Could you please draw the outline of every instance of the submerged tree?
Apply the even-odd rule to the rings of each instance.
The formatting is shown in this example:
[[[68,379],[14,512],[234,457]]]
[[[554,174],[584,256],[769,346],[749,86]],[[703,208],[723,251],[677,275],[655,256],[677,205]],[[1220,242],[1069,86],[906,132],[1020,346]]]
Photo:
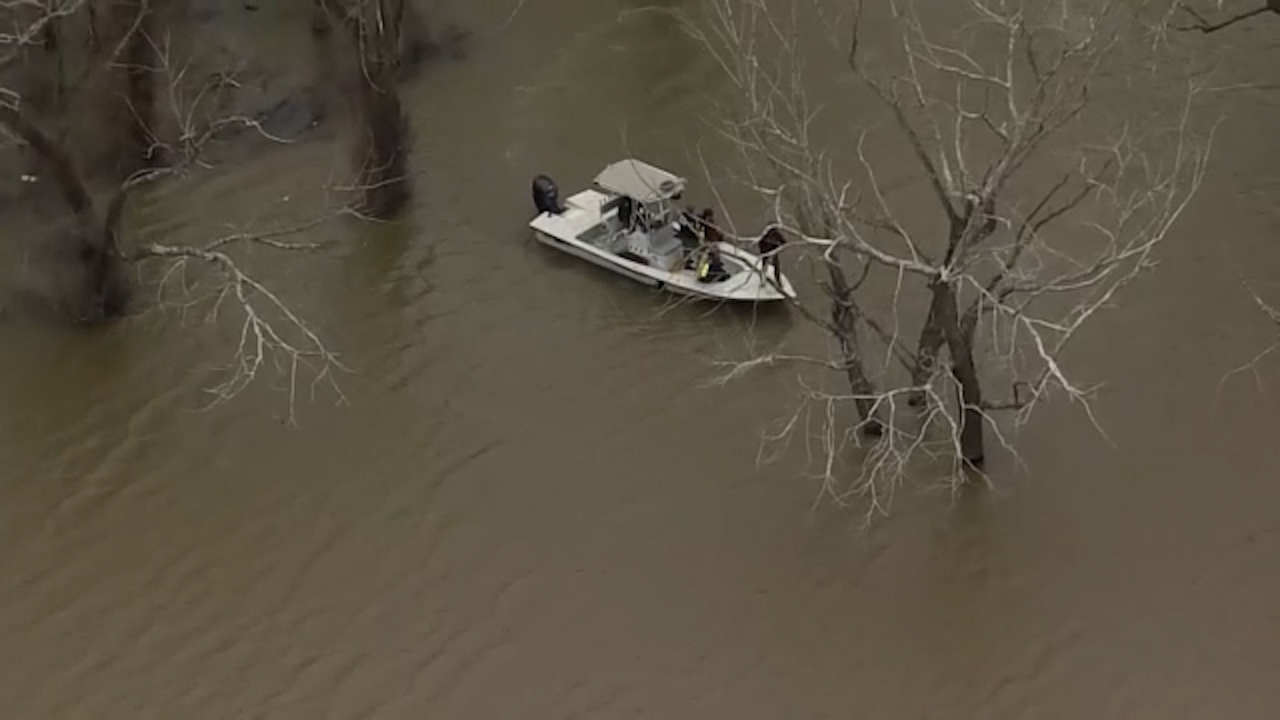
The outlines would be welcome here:
[[[889,134],[857,129],[864,114],[817,121],[821,102],[813,97],[822,75],[808,72],[808,56],[824,45],[803,36],[796,0],[710,0],[709,22],[690,29],[713,52],[737,91],[722,129],[742,158],[750,183],[773,208],[771,222],[788,237],[783,252],[815,272],[813,292],[802,290],[794,306],[830,340],[836,351],[829,358],[784,351],[725,364],[724,383],[760,366],[789,362],[836,372],[846,379],[841,392],[807,381],[804,401],[778,438],[801,431],[805,411],[819,408],[823,491],[840,502],[861,499],[878,512],[917,460],[944,456],[953,482],[964,482],[984,464],[988,430],[1009,446],[995,413],[1011,414],[1016,428],[1054,391],[1090,408],[1091,390],[1068,372],[1063,353],[1085,325],[1118,299],[1120,291],[1149,267],[1204,178],[1211,135],[1192,132],[1193,83],[1163,128],[1155,125],[1160,106],[1130,103],[1127,124],[1093,112],[1091,102],[1124,67],[1125,10],[1104,1],[964,0],[947,9],[964,17],[938,19],[939,29],[930,28],[912,0],[888,0],[884,32],[868,33],[861,6],[852,6],[852,35],[831,45],[837,61],[885,112]],[[919,182],[900,176],[897,160],[885,160],[885,143],[898,138]],[[861,40],[888,37],[891,57],[868,58]],[[847,27],[816,1],[817,27]],[[927,197],[913,205],[915,189]]]
[[[212,280],[213,315],[226,306],[237,308],[241,315],[234,356],[226,379],[214,389],[215,402],[230,399],[252,381],[263,366],[275,361],[288,375],[291,391],[301,366],[310,365],[318,380],[331,378],[332,371],[342,366],[314,330],[265,284],[250,275],[233,254],[235,248],[254,245],[277,250],[311,250],[315,244],[285,242],[283,238],[313,228],[333,213],[302,225],[259,232],[238,232],[195,246],[130,241],[123,221],[128,201],[149,185],[184,174],[201,164],[206,145],[229,129],[249,127],[278,142],[253,117],[221,110],[229,104],[226,91],[238,85],[233,73],[223,70],[192,78],[189,62],[176,62],[155,31],[154,7],[146,0],[131,0],[108,10],[129,13],[113,17],[113,27],[120,29],[103,48],[117,48],[123,59],[123,94],[133,122],[120,124],[118,140],[131,171],[101,193],[56,129],[56,119],[27,102],[20,92],[0,86],[0,127],[29,149],[69,212],[71,228],[41,240],[39,249],[58,277],[48,298],[59,313],[81,323],[99,324],[126,314],[133,289],[130,270],[159,263],[162,291],[169,281],[203,265]],[[0,41],[18,58],[26,44],[41,42],[47,28],[90,8],[86,2],[66,1],[39,4],[40,13],[29,12],[37,3],[21,3],[7,19],[19,30],[0,36]],[[155,118],[157,88],[164,88],[162,105],[173,112],[165,132]],[[120,63],[113,49],[103,62]]]
[[[357,133],[354,155],[358,169],[358,189],[362,196],[359,208],[361,213],[377,219],[389,219],[397,215],[406,207],[411,196],[409,165],[411,133],[400,99],[398,86],[402,55],[402,31],[405,22],[406,0],[318,0],[346,28],[354,47],[353,68]],[[316,35],[318,41],[327,41],[327,35]]]

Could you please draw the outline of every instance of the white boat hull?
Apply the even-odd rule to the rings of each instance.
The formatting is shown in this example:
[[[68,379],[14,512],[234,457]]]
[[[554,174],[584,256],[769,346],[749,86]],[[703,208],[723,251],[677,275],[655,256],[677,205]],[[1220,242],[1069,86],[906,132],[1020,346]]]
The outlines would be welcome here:
[[[626,267],[634,264],[616,256],[612,258],[604,257],[602,253],[571,240],[562,240],[542,231],[535,230],[535,237],[540,243],[585,260],[593,264],[652,287],[662,287],[662,281],[655,277]]]
[[[616,249],[630,240],[642,251],[661,244],[659,239],[642,232],[626,233],[620,230],[615,210],[601,210],[610,198],[594,190],[585,190],[568,199],[563,213],[542,212],[529,223],[537,241],[547,246],[574,256],[640,283],[690,298],[735,302],[774,302],[794,298],[796,293],[785,275],[777,282],[760,257],[735,245],[720,242],[716,246],[726,267],[731,273],[729,278],[712,282],[699,281],[695,270],[684,266],[683,256],[677,256],[675,247],[657,250],[667,255],[651,254],[655,261],[647,262],[633,254],[634,260]]]

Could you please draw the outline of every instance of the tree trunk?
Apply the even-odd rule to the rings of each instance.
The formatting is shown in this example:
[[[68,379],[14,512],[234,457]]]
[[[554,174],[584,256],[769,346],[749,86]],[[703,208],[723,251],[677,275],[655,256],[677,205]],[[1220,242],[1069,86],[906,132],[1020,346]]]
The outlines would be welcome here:
[[[360,87],[363,140],[363,162],[360,181],[364,194],[361,211],[379,219],[390,219],[404,209],[410,199],[406,143],[408,130],[396,88],[391,83],[378,88],[366,80]]]
[[[410,133],[398,94],[397,82],[400,29],[403,12],[403,0],[363,0],[353,26],[359,55],[357,59],[359,110],[362,137],[357,147],[360,166],[360,186],[364,195],[360,211],[379,219],[391,219],[407,206],[410,195],[408,172],[408,149]]]
[[[36,123],[16,108],[0,104],[0,123],[27,143],[46,168],[76,221],[75,246],[73,254],[74,266],[66,269],[71,275],[73,297],[60,298],[79,321],[97,322],[121,315],[126,309],[129,289],[122,258],[117,246],[115,232],[102,223],[81,174],[77,170],[68,152]]]
[[[985,434],[982,392],[972,349],[972,340],[963,330],[954,286],[944,283],[935,283],[932,289],[933,296],[930,313],[945,339],[952,363],[952,371],[960,385],[962,410],[960,446],[963,459],[974,468],[981,467],[985,459]]]
[[[852,291],[841,267],[834,262],[828,262],[831,302],[831,320],[840,348],[840,360],[847,377],[851,393],[858,397],[854,400],[860,421],[864,422],[863,433],[872,436],[880,436],[884,428],[875,416],[875,401],[871,398],[875,390],[865,371],[860,351],[857,309],[853,302]]]
[[[0,103],[0,123],[25,142],[48,172],[77,222],[77,227],[82,233],[89,234],[97,228],[97,215],[90,195],[67,150],[25,113],[14,107]]]
[[[134,117],[126,143],[131,162],[126,176],[155,165],[157,160],[151,151],[155,131],[156,77],[156,59],[152,43],[158,42],[156,17],[147,0],[132,0],[137,13],[143,13],[136,28],[128,43],[126,53],[128,67],[126,71],[127,93]]]
[[[64,65],[60,46],[59,21],[55,18],[48,21],[44,26],[41,33],[41,41],[39,49],[40,60],[36,65],[36,70],[41,76],[36,81],[40,96],[37,106],[41,112],[51,117],[57,114],[62,106],[65,94]]]
[[[63,66],[60,48],[60,18],[55,17],[45,18],[45,9],[40,7],[22,7],[11,10],[14,15],[11,19],[14,24],[25,26],[39,22],[43,22],[39,29],[38,41],[18,49],[21,68],[18,74],[16,91],[20,95],[22,103],[38,116],[49,118],[58,118],[64,95]],[[44,162],[32,147],[24,155],[24,174],[37,175]],[[56,129],[50,128],[51,137],[58,134]]]
[[[110,83],[115,90],[109,97],[112,136],[106,157],[112,176],[121,181],[139,171],[152,166],[151,150],[154,127],[156,94],[155,81],[157,58],[151,42],[158,42],[156,35],[156,20],[151,0],[107,0],[102,16],[105,26],[103,47],[109,67]]]
[[[156,59],[152,44],[158,41],[156,34],[156,18],[148,0],[129,0],[122,9],[133,31],[126,41],[124,52],[125,95],[131,122],[125,126],[122,147],[123,159],[122,178],[154,165],[151,149],[153,145],[152,134],[155,130],[155,74]]]
[[[400,61],[400,79],[407,79],[428,60],[440,50],[432,36],[431,27],[415,3],[399,0],[401,7],[401,24],[397,47],[397,51]]]
[[[935,370],[938,356],[946,340],[935,309],[932,302],[917,345],[916,364],[912,371],[912,385],[921,387],[928,383]],[[926,396],[923,391],[917,391],[910,394],[909,403],[911,407],[921,407],[925,404]]]
[[[314,123],[322,123],[328,115],[330,95],[329,89],[336,74],[333,59],[334,47],[332,41],[332,28],[329,10],[326,5],[327,0],[312,0],[310,26],[314,66],[312,70],[314,74],[308,92],[311,116]]]
[[[916,365],[912,370],[912,382],[914,386],[923,387],[935,373],[938,356],[947,338],[940,320],[939,308],[932,302],[917,345]],[[949,266],[963,241],[975,207],[971,202],[966,205],[962,216],[952,218],[949,234],[947,252],[943,262],[944,267]],[[923,407],[926,397],[922,390],[910,394],[909,403],[912,407]]]

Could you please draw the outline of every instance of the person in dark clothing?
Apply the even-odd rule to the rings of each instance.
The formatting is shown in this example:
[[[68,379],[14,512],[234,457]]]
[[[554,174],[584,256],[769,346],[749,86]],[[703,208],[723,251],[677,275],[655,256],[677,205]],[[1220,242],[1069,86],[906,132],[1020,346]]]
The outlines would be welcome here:
[[[779,259],[780,250],[785,243],[785,239],[777,227],[770,227],[757,242],[759,253],[762,257],[765,271],[772,267],[775,281],[780,285],[782,281]]]
[[[680,239],[686,251],[691,251],[697,248],[700,241],[697,229],[698,218],[694,211],[693,207],[689,206],[679,214],[676,223],[676,237]]]
[[[632,198],[628,196],[619,197],[617,217],[624,231],[630,231],[634,228],[636,219],[635,204]]]
[[[727,279],[731,276],[725,268],[718,244],[724,241],[724,237],[715,226],[714,210],[707,208],[700,214],[699,222],[701,226],[703,241],[703,256],[698,267],[698,279],[703,282],[718,282]]]
[[[700,218],[705,242],[709,244],[719,243],[724,241],[724,237],[715,225],[715,220],[714,211],[710,208],[705,208],[701,214]]]

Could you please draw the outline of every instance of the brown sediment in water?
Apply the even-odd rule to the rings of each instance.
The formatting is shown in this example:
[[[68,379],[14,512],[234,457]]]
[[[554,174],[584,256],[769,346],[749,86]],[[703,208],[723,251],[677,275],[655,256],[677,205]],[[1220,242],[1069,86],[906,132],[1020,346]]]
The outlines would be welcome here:
[[[791,374],[781,369],[723,389],[699,389],[707,358],[739,350],[750,315],[675,311],[658,318],[662,299],[527,242],[528,179],[547,171],[566,192],[624,153],[699,174],[690,150],[718,72],[674,26],[652,15],[617,20],[624,3],[557,0],[530,5],[501,34],[403,93],[427,169],[408,224],[341,257],[262,267],[346,355],[348,407],[304,406],[298,429],[280,425],[281,397],[265,386],[209,413],[191,413],[223,348],[171,318],[87,334],[16,323],[0,324],[0,703],[7,717],[650,717],[1267,718],[1280,706],[1277,596],[1280,592],[1280,451],[1274,442],[1280,409],[1246,377],[1219,387],[1219,378],[1271,342],[1274,332],[1241,292],[1238,272],[1280,297],[1278,94],[1234,94],[1214,173],[1160,266],[1082,341],[1076,365],[1107,384],[1099,411],[1117,446],[1108,446],[1074,407],[1052,405],[1020,439],[1029,474],[992,459],[998,492],[904,499],[895,518],[864,536],[850,514],[810,506],[814,489],[798,476],[798,458],[757,468],[758,435],[795,395]],[[281,149],[158,197],[143,230],[197,235],[220,223],[249,220],[273,198],[301,193],[340,162],[322,142]],[[1277,59],[1258,31],[1213,36],[1241,78],[1269,80]],[[798,330],[777,314],[754,320],[762,348]],[[476,28],[505,20],[505,10],[473,9]]]

